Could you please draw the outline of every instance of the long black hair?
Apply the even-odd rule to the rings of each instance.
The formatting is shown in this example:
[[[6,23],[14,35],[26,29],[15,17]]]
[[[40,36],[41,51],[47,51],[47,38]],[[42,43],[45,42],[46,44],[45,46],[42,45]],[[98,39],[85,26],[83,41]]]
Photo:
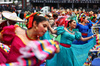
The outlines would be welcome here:
[[[71,23],[75,20],[70,20],[67,25],[67,27],[69,27],[69,23]]]
[[[31,27],[27,29],[31,29],[33,26],[33,22],[36,21],[37,25],[41,22],[43,21],[47,21],[47,19],[45,17],[41,16],[34,15],[33,17],[34,17],[32,21],[32,27]],[[28,23],[26,26],[28,27]]]
[[[34,22],[35,20],[37,24],[38,24],[43,21],[47,21],[47,19],[45,17],[41,16],[39,16],[35,15],[33,21]]]

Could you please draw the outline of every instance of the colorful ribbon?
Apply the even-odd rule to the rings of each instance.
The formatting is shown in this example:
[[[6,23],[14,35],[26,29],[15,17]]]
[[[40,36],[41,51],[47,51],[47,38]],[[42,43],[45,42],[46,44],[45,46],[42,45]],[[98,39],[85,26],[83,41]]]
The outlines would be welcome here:
[[[40,62],[45,60],[50,54],[54,54],[56,50],[56,48],[58,48],[59,47],[58,42],[51,40],[42,40],[44,41],[41,40],[39,41],[30,41],[29,44],[28,43],[26,47],[20,49],[20,53],[21,53],[23,54],[19,57],[18,58],[18,62],[16,62],[5,64],[0,64],[0,66],[34,66],[34,65],[39,63]],[[31,49],[31,53],[30,51]]]
[[[0,48],[4,50],[5,52],[9,53],[10,49],[8,46],[1,43],[0,44]]]
[[[79,18],[82,23],[84,17],[86,17],[84,13],[83,13],[79,15]]]
[[[36,12],[34,13],[30,14],[32,15],[26,16],[26,19],[28,19],[29,17],[28,28],[30,28],[32,27],[32,23],[35,15],[40,15]]]
[[[100,52],[97,51],[100,51],[100,34],[97,34],[96,37],[96,42],[97,44],[92,48],[94,49],[89,49],[95,51],[93,52],[92,53],[92,54],[89,55],[85,63],[83,64],[86,65],[90,65],[91,63],[93,54],[96,54],[95,53],[96,51],[98,55]],[[93,28],[95,31],[96,29],[99,30],[97,28]]]

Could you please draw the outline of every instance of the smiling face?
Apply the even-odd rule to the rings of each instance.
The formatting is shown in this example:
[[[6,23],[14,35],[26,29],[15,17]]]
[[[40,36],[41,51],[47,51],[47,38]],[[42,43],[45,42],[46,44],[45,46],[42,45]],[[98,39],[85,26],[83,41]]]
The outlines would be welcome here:
[[[40,22],[37,26],[38,29],[36,31],[38,36],[40,36],[40,37],[44,35],[47,30],[48,25],[48,21],[44,21]]]
[[[69,27],[71,27],[73,29],[77,28],[76,27],[76,22],[73,20],[70,24],[69,22]]]

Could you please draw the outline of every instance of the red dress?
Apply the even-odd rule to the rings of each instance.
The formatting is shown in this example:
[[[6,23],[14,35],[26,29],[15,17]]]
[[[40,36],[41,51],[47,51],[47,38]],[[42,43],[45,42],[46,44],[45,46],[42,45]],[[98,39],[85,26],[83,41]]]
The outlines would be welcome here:
[[[0,47],[0,65],[2,63],[6,63],[7,59],[6,58],[8,57],[8,53],[6,52]]]
[[[19,52],[20,48],[22,48],[22,47],[26,47],[26,44],[24,44],[24,43],[19,36],[17,36],[17,34],[15,32],[16,27],[18,27],[18,26],[13,26],[12,24],[11,26],[7,26],[3,28],[3,31],[1,33],[2,34],[3,40],[5,42],[5,44],[7,44],[7,45],[11,45],[11,47],[7,57],[7,63],[17,62],[17,58],[22,55],[22,54]],[[40,66],[40,64],[42,64],[44,62],[44,60],[38,60],[38,58],[36,58],[35,56],[34,57],[33,56],[28,58],[29,59],[33,60],[34,66]],[[46,58],[48,58],[49,57],[50,53],[53,54],[56,51],[56,47],[53,47],[56,46],[53,43],[52,46],[50,46],[53,49],[52,52],[49,52],[49,51],[45,51],[46,53],[48,53],[47,57],[45,54]],[[39,48],[39,51],[41,51],[41,53],[44,52],[44,50],[40,50],[40,48]],[[41,43],[39,47],[42,45]],[[46,46],[48,45],[49,46],[48,44]],[[51,45],[51,43],[50,44]],[[54,42],[53,42],[54,43]],[[44,48],[45,49],[45,48]],[[35,59],[36,59],[36,60]],[[34,60],[35,60],[35,61]],[[36,61],[36,62],[35,62]]]
[[[19,52],[19,50],[21,47],[25,47],[26,46],[22,41],[15,33],[15,29],[17,26],[10,25],[12,26],[8,26],[4,27],[2,32],[1,32],[3,39],[4,43],[8,45],[11,45],[10,51],[7,58],[7,63],[12,62],[16,62],[18,57],[22,54]]]

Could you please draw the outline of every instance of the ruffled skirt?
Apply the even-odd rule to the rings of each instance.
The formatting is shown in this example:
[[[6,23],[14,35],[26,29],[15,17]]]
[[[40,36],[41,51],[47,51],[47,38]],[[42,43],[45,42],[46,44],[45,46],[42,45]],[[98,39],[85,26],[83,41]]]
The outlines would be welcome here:
[[[70,48],[67,48],[60,45],[60,52],[54,55],[55,56],[51,59],[46,61],[46,66],[83,66],[83,65],[85,62],[88,56],[88,53],[91,48],[96,44],[96,38],[94,38],[89,42],[87,43],[82,45],[78,45],[72,44]]]

